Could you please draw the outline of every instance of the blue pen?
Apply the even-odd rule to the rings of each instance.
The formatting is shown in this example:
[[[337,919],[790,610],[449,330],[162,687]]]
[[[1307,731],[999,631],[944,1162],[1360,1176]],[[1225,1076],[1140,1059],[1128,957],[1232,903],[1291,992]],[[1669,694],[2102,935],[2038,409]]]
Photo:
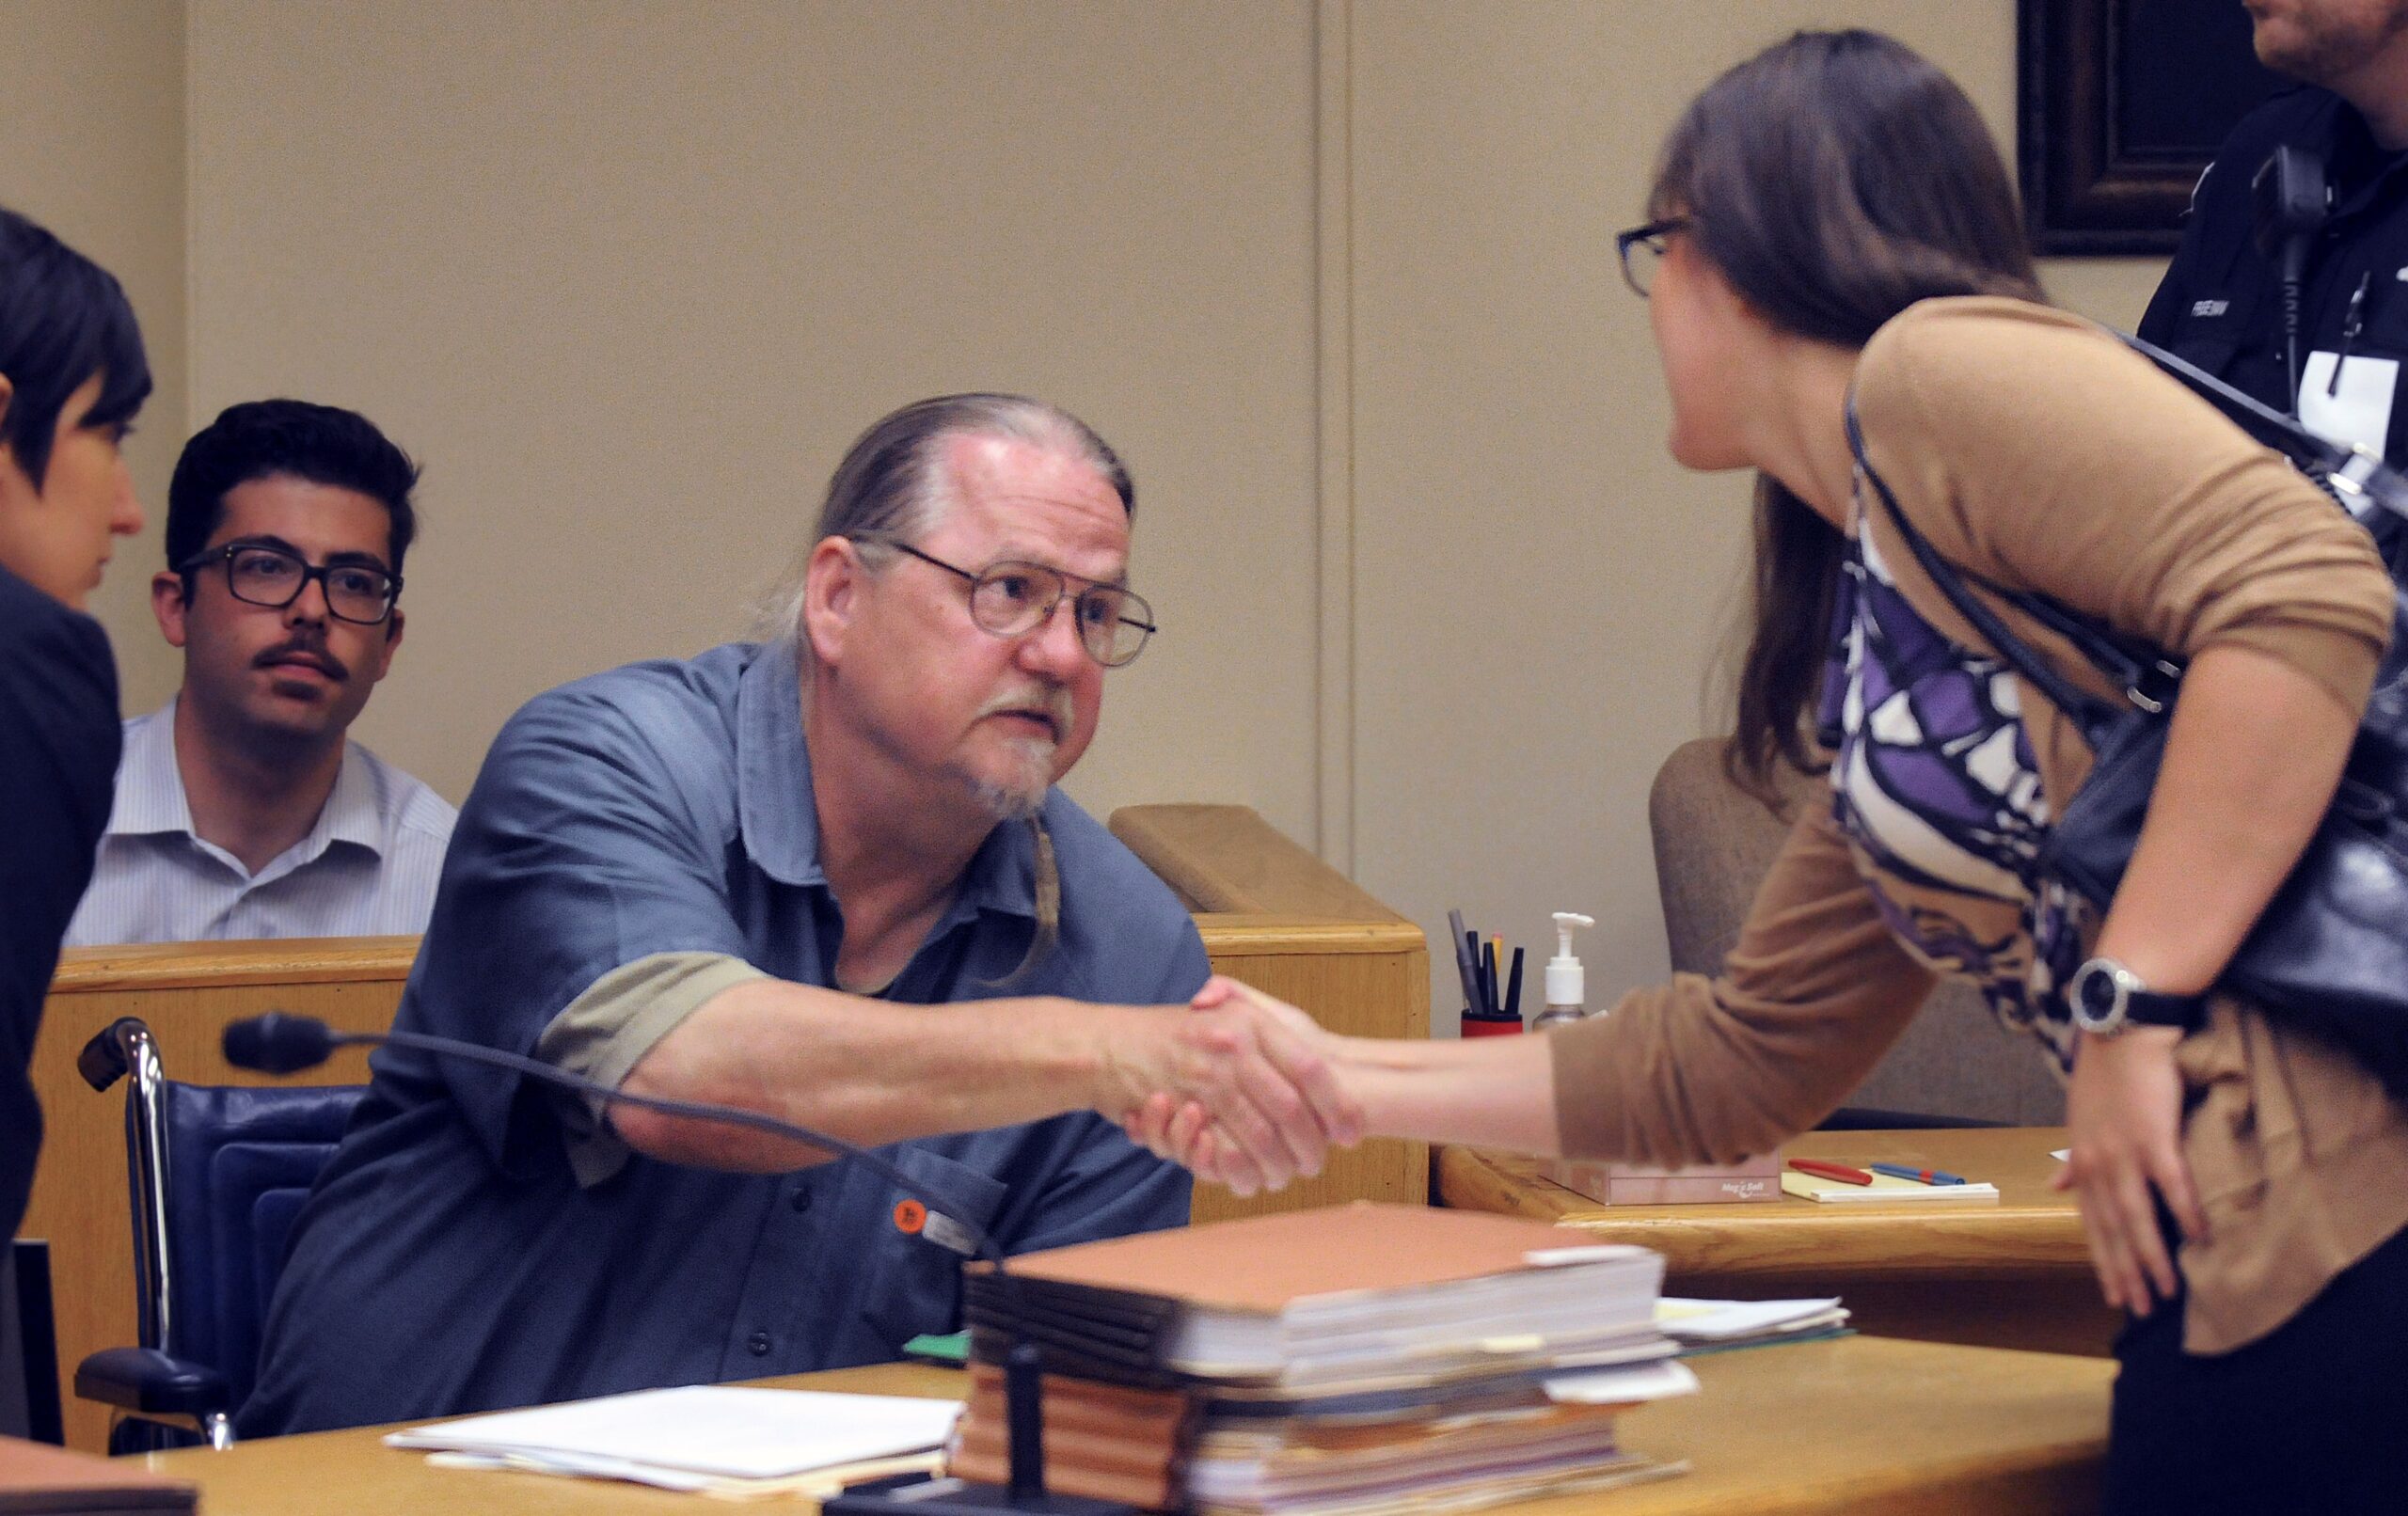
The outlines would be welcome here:
[[[1933,1169],[1917,1169],[1907,1165],[1883,1162],[1874,1162],[1867,1165],[1874,1173],[1935,1186],[1965,1184],[1969,1182],[1961,1176]]]

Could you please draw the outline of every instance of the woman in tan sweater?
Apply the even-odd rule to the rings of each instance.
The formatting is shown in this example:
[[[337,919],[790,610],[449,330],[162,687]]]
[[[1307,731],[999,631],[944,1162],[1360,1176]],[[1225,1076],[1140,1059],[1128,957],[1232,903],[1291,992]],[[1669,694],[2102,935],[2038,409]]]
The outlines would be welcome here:
[[[1623,236],[1626,273],[1648,303],[1673,410],[1671,452],[1688,467],[1758,474],[1757,615],[1732,753],[1742,776],[1829,765],[1831,799],[1797,822],[1722,971],[1630,994],[1607,1016],[1544,1036],[1426,1044],[1330,1040],[1324,1045],[1378,1132],[1667,1163],[1736,1159],[1813,1126],[1871,1069],[1943,971],[1976,978],[1995,1010],[2067,1074],[2073,1189],[2106,1299],[2127,1309],[2109,1473],[2113,1510],[2397,1510],[2408,1491],[2408,1113],[2348,1056],[2210,989],[2328,806],[2389,629],[2391,587],[2365,533],[2309,483],[2107,334],[2042,305],[2004,170],[1968,101],[1925,61],[1886,38],[1804,33],[1730,71],[1693,103],[1664,150],[1646,224]],[[1853,396],[1875,468],[1917,529],[1970,578],[2041,594],[2189,662],[2147,829],[2103,921],[2033,866],[2055,809],[2085,777],[2090,754],[2067,718],[2006,671],[1926,577],[1854,467],[1843,418]],[[2167,1024],[2078,1031],[2065,991],[2086,962],[2138,983]],[[1131,1119],[1133,1135],[1213,1174],[1217,1142],[1197,1113],[1158,1102]],[[2049,631],[2000,604],[2012,627],[2080,686],[2116,694]]]

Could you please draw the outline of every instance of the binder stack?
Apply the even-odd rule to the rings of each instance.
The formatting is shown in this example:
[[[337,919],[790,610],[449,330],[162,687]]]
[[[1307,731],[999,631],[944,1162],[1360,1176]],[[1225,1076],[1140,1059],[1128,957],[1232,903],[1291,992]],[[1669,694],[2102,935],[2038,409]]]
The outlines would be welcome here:
[[[949,1459],[956,1476],[998,1483],[1006,1475],[1006,1423],[1001,1366],[1014,1342],[1036,1343],[1044,1357],[1045,1462],[1051,1489],[1154,1508],[1297,1516],[1366,1516],[1458,1509],[1681,1472],[1624,1449],[1616,1433],[1620,1413],[1644,1401],[1696,1388],[1654,1323],[1663,1259],[1643,1248],[1592,1244],[1579,1232],[1521,1218],[1363,1202],[1087,1243],[1011,1259],[1008,1275],[975,1268],[966,1288],[974,1387]]]

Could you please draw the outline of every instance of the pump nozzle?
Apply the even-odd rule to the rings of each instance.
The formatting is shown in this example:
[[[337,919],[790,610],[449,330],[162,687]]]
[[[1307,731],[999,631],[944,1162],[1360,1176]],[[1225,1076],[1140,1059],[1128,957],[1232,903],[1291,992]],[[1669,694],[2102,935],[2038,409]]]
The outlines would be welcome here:
[[[1545,1003],[1550,1007],[1560,1006],[1580,1007],[1585,1000],[1585,978],[1583,967],[1572,949],[1574,928],[1593,927],[1593,917],[1573,912],[1554,912],[1553,917],[1559,939],[1559,954],[1545,965]]]

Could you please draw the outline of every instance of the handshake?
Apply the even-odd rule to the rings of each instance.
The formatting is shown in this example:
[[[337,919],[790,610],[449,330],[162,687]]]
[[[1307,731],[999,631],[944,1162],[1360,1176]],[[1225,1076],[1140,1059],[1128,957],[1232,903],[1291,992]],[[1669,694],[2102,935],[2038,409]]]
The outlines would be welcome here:
[[[1350,1040],[1330,1033],[1296,1008],[1228,978],[1215,975],[1196,994],[1183,1016],[1152,1009],[1133,1011],[1139,1023],[1105,1040],[1101,1087],[1096,1108],[1118,1120],[1133,1141],[1241,1195],[1281,1189],[1293,1178],[1318,1175],[1331,1146],[1351,1146],[1366,1136],[1365,1104],[1345,1075]]]

